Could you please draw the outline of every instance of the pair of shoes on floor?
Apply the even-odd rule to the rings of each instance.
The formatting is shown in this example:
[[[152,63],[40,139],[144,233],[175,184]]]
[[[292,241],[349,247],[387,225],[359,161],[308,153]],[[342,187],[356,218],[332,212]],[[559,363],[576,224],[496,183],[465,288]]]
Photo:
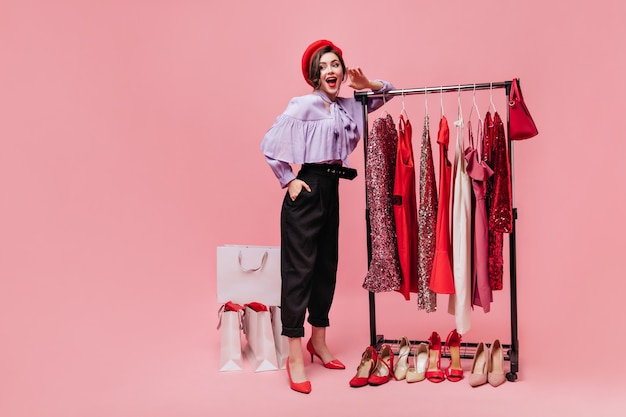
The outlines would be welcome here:
[[[504,371],[504,355],[502,345],[497,338],[492,345],[490,351],[483,342],[479,343],[473,359],[472,366],[469,378],[469,384],[473,387],[481,386],[488,382],[492,386],[496,387],[504,383],[506,379]]]
[[[442,382],[445,378],[452,382],[457,382],[464,378],[461,362],[460,353],[461,336],[456,329],[448,334],[445,344],[445,347],[448,351],[450,358],[450,365],[444,370],[441,369],[442,345],[440,335],[433,331],[429,339],[428,352],[428,366],[425,372],[425,378],[432,382],[437,383]]]
[[[378,353],[372,346],[368,346],[362,355],[361,362],[357,368],[357,372],[349,383],[351,387],[362,387],[369,384],[376,386],[387,383],[391,378],[395,379],[394,370],[394,361],[395,355],[390,345],[384,344]]]

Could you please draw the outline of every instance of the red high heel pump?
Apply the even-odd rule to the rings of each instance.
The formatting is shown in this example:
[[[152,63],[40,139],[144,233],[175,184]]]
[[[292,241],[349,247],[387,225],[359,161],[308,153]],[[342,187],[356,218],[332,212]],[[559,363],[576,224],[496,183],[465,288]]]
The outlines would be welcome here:
[[[372,346],[368,346],[362,355],[361,362],[357,368],[357,372],[355,376],[351,379],[349,383],[351,387],[362,387],[368,385],[368,379],[375,369],[378,357],[376,350]]]
[[[308,394],[312,391],[312,387],[310,381],[298,382],[297,383],[292,380],[290,370],[289,359],[287,359],[286,366],[287,373],[289,378],[290,386],[291,389],[293,390],[301,393]]]
[[[449,367],[445,369],[445,374],[448,380],[452,382],[457,382],[463,379],[463,370],[461,365],[460,356],[460,351],[461,335],[459,335],[456,329],[450,332],[446,340],[446,346],[450,355],[450,363]]]
[[[429,360],[428,367],[425,374],[427,379],[432,382],[437,383],[442,382],[445,378],[444,372],[440,369],[441,353],[441,338],[437,332],[432,332],[431,337],[427,340],[429,340]]]
[[[306,346],[307,351],[311,354],[311,363],[316,355],[322,362],[323,366],[329,369],[333,369],[340,370],[345,369],[345,365],[341,361],[334,359],[324,364],[321,356],[316,353],[310,338]]]
[[[368,383],[371,385],[381,385],[387,383],[392,377],[396,378],[393,374],[394,362],[394,354],[390,345],[384,344],[378,354],[378,358],[375,369],[368,379]]]

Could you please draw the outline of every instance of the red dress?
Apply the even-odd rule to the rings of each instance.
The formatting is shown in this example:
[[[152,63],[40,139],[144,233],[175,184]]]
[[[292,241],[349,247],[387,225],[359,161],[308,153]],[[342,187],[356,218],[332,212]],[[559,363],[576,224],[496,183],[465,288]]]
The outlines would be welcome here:
[[[492,123],[488,125],[490,117],[488,112],[485,122],[485,135],[483,147],[483,155],[485,162],[493,169],[494,174],[486,183],[486,201],[488,218],[489,246],[489,282],[492,290],[501,290],[503,286],[503,233],[510,233],[512,229],[512,203],[510,169],[507,144],[504,126],[499,114],[495,112]]]
[[[417,253],[418,237],[416,180],[412,142],[412,128],[409,120],[405,121],[403,115],[400,115],[398,125],[398,146],[395,170],[394,185],[394,212],[399,260],[402,274],[401,286],[399,290],[406,300],[410,300],[410,292],[417,292],[417,277],[418,257]]]
[[[439,144],[440,164],[439,199],[437,217],[436,248],[430,285],[430,289],[436,293],[445,294],[455,294],[453,274],[451,264],[449,226],[449,207],[451,187],[451,165],[447,157],[447,148],[449,141],[449,129],[447,119],[443,115],[440,121],[437,143]]]

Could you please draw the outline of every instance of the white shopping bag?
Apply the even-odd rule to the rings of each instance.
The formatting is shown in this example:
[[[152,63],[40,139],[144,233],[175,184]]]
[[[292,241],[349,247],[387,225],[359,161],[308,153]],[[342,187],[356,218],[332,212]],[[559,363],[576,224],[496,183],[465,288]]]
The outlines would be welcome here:
[[[251,365],[255,372],[277,370],[278,366],[270,313],[265,305],[258,303],[250,303],[245,306],[243,321],[243,329],[247,340],[247,344],[245,350],[248,361]]]
[[[242,370],[242,363],[243,365],[241,336],[243,307],[230,303],[225,303],[220,309],[218,313],[219,317],[218,329],[221,328],[220,351],[220,358],[219,371],[237,371]]]
[[[267,306],[280,305],[281,287],[280,258],[280,247],[272,246],[259,246],[225,245],[217,248],[217,302],[224,303],[230,301],[240,304],[258,302]]]
[[[281,314],[281,310],[279,306],[271,306],[270,309],[272,326],[277,360],[277,362],[279,369],[285,369],[289,354],[289,346],[288,337],[281,335],[282,329]]]

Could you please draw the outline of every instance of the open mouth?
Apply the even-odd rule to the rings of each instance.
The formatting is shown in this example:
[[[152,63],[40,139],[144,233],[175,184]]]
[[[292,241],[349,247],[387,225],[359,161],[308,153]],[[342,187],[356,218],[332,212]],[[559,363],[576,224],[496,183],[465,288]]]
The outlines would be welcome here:
[[[335,77],[330,77],[326,79],[326,81],[330,88],[331,87],[335,87],[337,83],[337,78]]]

